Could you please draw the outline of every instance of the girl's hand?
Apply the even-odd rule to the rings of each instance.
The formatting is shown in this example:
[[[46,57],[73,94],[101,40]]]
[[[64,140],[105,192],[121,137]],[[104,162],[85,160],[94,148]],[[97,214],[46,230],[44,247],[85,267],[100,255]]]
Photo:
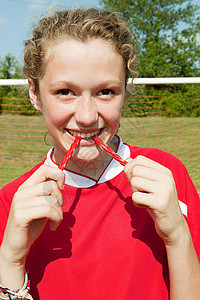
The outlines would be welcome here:
[[[64,173],[60,170],[46,165],[42,165],[30,178],[21,185],[16,193],[15,193],[11,207],[9,216],[1,248],[1,252],[3,252],[3,257],[13,264],[25,264],[26,257],[32,244],[40,235],[48,218],[50,221],[50,229],[55,230],[63,219],[63,215],[61,207],[63,202],[60,190],[62,190],[64,185]]]
[[[187,226],[179,205],[175,184],[171,171],[158,163],[143,156],[139,156],[134,159],[129,159],[124,169],[127,178],[131,185],[133,203],[139,207],[145,207],[148,211],[155,223],[155,227],[159,235],[164,241],[167,246],[178,242],[182,232],[187,231]]]

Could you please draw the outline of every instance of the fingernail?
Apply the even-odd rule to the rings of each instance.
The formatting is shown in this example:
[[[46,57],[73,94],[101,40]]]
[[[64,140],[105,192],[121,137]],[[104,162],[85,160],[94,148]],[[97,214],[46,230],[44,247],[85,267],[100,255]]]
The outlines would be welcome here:
[[[57,224],[53,223],[50,223],[49,226],[51,230],[51,231],[55,231],[57,228]]]
[[[128,157],[130,158],[126,158],[127,163],[128,162],[132,160],[132,158]]]

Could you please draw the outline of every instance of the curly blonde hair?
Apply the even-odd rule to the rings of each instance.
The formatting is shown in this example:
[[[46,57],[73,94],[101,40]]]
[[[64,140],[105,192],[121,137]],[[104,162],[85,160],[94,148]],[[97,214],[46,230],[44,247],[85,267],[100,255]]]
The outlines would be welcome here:
[[[44,75],[46,63],[45,57],[48,47],[55,45],[60,42],[70,38],[83,42],[85,42],[93,38],[101,38],[112,43],[115,49],[123,58],[126,77],[126,83],[131,73],[135,78],[136,74],[133,70],[136,53],[134,45],[132,41],[132,36],[131,32],[122,20],[118,19],[114,13],[107,10],[100,10],[92,8],[86,9],[78,8],[80,9],[57,11],[50,15],[41,19],[33,31],[33,37],[25,42],[25,47],[24,60],[25,62],[23,70],[25,75],[33,80],[35,87],[35,92],[38,92],[39,88],[38,80]]]

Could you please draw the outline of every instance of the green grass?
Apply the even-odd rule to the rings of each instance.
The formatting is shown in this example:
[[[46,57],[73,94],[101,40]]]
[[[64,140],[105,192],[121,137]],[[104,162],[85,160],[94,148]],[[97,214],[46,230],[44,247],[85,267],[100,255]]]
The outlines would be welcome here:
[[[135,146],[150,147],[158,148],[168,152],[176,156],[183,162],[187,169],[199,193],[200,191],[200,177],[199,179],[200,170],[200,118],[192,118],[186,117],[182,118],[150,117],[145,118],[123,118],[120,126],[119,135],[123,137],[123,141]]]
[[[119,133],[123,141],[135,146],[152,147],[156,147],[171,153],[178,157],[186,166],[193,181],[198,191],[200,192],[200,182],[199,178],[200,168],[200,118],[174,118],[156,117],[134,118],[122,118]],[[0,117],[0,187],[13,180],[31,168],[36,164],[46,157],[46,153],[52,144],[51,138],[47,138],[49,145],[44,144],[44,138],[46,130],[42,116],[25,116],[2,114]]]
[[[41,116],[26,116],[12,115],[6,114],[4,115],[0,115],[0,182],[0,187],[11,181],[21,175],[43,159],[45,158],[47,152],[50,147],[44,143],[44,138],[46,131],[43,119]]]

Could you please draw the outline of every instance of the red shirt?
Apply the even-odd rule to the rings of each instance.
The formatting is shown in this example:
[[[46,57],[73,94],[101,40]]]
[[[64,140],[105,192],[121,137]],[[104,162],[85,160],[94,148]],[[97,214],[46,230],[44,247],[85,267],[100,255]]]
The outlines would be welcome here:
[[[92,180],[76,174],[78,181],[72,187],[66,184],[63,193],[63,205],[64,219],[55,232],[51,231],[47,225],[42,233],[32,246],[27,258],[27,267],[29,271],[31,280],[31,293],[34,299],[49,299],[92,300],[100,299],[111,300],[133,299],[142,300],[146,299],[159,300],[169,299],[168,269],[165,249],[163,241],[156,233],[153,222],[146,209],[135,207],[132,202],[130,185],[127,180],[123,171],[115,171],[114,164],[104,171],[104,180],[100,179],[87,187],[77,187],[77,183],[83,182],[83,186]],[[185,168],[179,160],[173,156],[160,150],[125,146],[131,157],[142,155],[154,160],[171,169],[175,180],[179,199],[184,211],[198,256],[200,258],[200,203],[198,195]],[[0,209],[1,213],[0,230],[0,240],[2,238],[11,202],[14,194],[18,187],[43,163],[53,164],[50,157],[42,162],[29,172],[0,190]],[[118,175],[108,175],[109,180],[106,180],[107,173],[112,172]],[[123,155],[119,148],[120,154],[126,158],[126,150]]]

